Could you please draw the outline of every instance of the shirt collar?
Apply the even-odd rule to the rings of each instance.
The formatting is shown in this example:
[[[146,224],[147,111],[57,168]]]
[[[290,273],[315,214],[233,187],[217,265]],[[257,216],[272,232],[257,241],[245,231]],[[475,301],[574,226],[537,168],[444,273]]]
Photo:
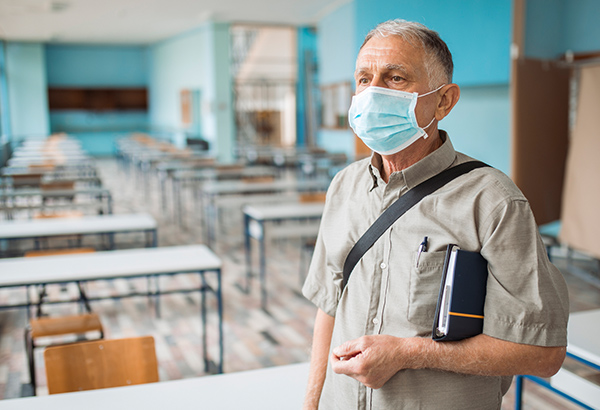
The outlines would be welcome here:
[[[440,129],[440,137],[443,142],[439,148],[411,166],[399,172],[392,174],[390,181],[394,180],[394,174],[402,174],[397,176],[403,178],[408,189],[410,189],[448,168],[456,161],[457,154],[446,132]],[[378,186],[378,182],[381,178],[382,160],[381,155],[373,152],[369,167],[369,172],[373,179],[373,183],[371,190]]]

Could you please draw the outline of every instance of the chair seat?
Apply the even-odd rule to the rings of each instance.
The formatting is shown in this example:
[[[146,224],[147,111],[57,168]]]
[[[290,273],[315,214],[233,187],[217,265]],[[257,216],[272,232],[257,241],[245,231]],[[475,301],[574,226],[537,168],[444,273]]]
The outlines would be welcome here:
[[[103,328],[98,315],[94,313],[59,317],[53,317],[34,319],[30,320],[31,336],[33,338],[62,335],[69,334],[81,334],[93,331],[103,332]]]

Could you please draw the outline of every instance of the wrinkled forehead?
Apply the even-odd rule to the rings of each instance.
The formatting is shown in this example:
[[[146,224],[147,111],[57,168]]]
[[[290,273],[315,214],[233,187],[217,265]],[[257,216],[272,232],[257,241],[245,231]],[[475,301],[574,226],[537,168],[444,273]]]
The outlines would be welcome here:
[[[360,50],[356,61],[356,71],[372,70],[377,69],[401,68],[407,71],[411,71],[416,73],[424,71],[424,52],[421,47],[417,47],[412,43],[398,36],[392,35],[384,37],[373,36]]]

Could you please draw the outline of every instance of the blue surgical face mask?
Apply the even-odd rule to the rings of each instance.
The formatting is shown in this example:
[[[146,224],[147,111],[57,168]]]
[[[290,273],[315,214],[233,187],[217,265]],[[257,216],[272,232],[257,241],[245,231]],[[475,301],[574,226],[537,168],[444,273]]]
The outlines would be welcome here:
[[[415,113],[415,108],[419,98],[433,93],[442,88],[445,84],[438,88],[425,94],[412,93],[374,86],[369,86],[359,94],[353,97],[348,116],[350,125],[358,137],[372,150],[383,155],[388,155],[396,153],[406,148],[421,137],[428,138],[425,130],[433,123],[435,116],[426,127],[422,128],[418,125]]]

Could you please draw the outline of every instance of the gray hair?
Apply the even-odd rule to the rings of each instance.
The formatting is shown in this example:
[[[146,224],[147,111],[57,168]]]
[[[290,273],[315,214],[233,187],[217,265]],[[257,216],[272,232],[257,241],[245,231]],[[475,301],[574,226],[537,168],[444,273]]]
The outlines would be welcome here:
[[[384,22],[378,25],[367,34],[361,48],[373,37],[386,37],[390,35],[396,35],[414,46],[420,45],[423,49],[425,54],[425,65],[429,78],[429,84],[432,89],[444,84],[448,84],[452,82],[453,70],[453,62],[451,53],[446,44],[441,38],[437,32],[432,30],[421,24],[400,19],[397,19]]]

